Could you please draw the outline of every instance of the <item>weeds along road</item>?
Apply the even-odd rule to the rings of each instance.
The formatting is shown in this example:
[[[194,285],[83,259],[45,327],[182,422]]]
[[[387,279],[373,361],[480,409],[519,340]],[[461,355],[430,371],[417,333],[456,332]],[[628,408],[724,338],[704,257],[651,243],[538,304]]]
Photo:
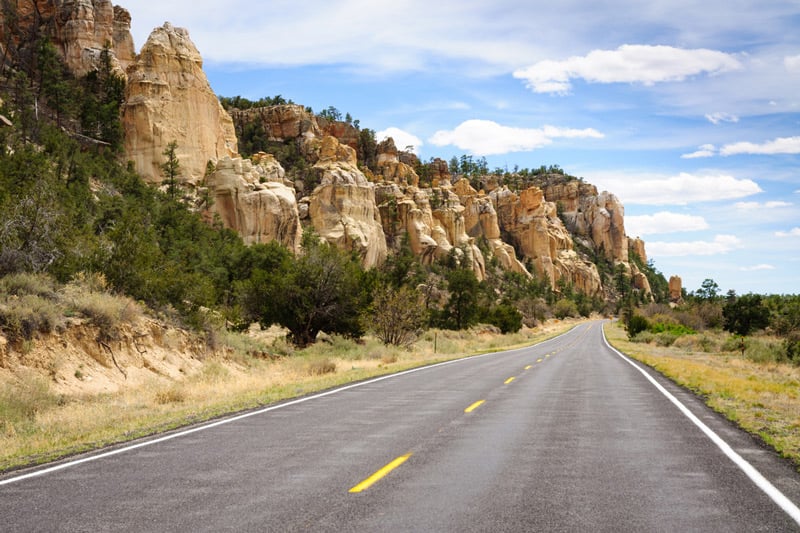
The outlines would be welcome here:
[[[556,339],[529,348],[476,357],[358,384],[150,441],[46,468],[0,478],[0,528],[4,531],[680,531],[799,531],[800,477],[796,471],[704,407],[697,399],[658,378],[654,378],[698,419],[694,422],[639,369],[605,345],[600,321],[582,325]]]

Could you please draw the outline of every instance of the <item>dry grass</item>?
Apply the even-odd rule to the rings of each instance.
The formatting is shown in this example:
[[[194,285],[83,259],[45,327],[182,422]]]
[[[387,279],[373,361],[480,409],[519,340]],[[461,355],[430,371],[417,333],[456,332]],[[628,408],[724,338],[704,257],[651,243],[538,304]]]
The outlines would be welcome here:
[[[629,342],[620,324],[616,323],[605,328],[609,341],[626,354],[654,368],[677,383],[703,396],[710,407],[721,413],[747,431],[759,436],[768,444],[800,467],[800,368],[785,363],[753,361],[753,355],[721,350],[730,346],[723,337],[708,333],[697,337],[696,342],[689,340],[677,342],[671,347],[656,346]],[[769,340],[753,340],[750,349],[757,350],[764,344],[769,344]]]
[[[0,384],[0,414],[5,414],[4,409],[20,410],[23,414],[15,417],[15,423],[0,426],[0,471],[48,461],[65,456],[211,419],[222,415],[269,404],[343,384],[463,356],[531,344],[551,337],[572,327],[573,322],[556,322],[535,330],[524,330],[514,335],[502,335],[477,329],[469,332],[431,331],[409,349],[385,346],[375,339],[368,338],[360,343],[334,336],[329,343],[318,343],[305,350],[295,351],[278,340],[272,346],[284,349],[287,354],[274,357],[252,356],[236,353],[206,358],[181,381],[166,381],[163,376],[154,376],[151,382],[115,393],[60,397],[54,394],[46,380],[28,386],[30,400],[24,406],[14,406],[7,401],[18,396],[22,386],[9,381]],[[254,344],[249,341],[237,341],[244,349],[254,350]]]

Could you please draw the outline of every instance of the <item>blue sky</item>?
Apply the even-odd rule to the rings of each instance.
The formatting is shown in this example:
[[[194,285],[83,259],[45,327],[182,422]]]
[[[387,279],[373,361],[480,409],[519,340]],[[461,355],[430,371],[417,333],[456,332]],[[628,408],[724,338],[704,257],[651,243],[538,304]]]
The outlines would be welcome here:
[[[555,164],[618,196],[625,205],[627,234],[644,238],[649,257],[664,275],[680,274],[688,291],[697,289],[705,278],[713,278],[724,291],[800,294],[800,1],[730,0],[559,1],[396,0],[392,2],[369,0],[242,1],[173,0],[166,2],[123,0],[133,19],[134,40],[138,51],[153,28],[167,22],[187,29],[202,55],[209,80],[216,94],[254,99],[278,94],[319,111],[332,105],[382,135],[389,131],[400,148],[411,144],[422,159],[467,154],[486,157],[491,168],[536,167]]]

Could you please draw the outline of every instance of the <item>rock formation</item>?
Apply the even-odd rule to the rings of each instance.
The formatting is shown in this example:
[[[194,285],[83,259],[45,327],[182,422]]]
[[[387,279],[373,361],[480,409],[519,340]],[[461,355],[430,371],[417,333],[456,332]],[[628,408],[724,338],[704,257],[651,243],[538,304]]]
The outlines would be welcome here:
[[[492,191],[490,195],[497,211],[500,227],[510,235],[525,256],[533,261],[536,277],[547,276],[553,289],[557,289],[559,281],[570,283],[578,290],[590,295],[598,295],[602,287],[599,274],[594,264],[581,259],[573,248],[572,237],[557,215],[556,204],[544,201],[544,192],[537,187],[531,187],[523,191],[518,195],[505,187],[501,187]]]
[[[225,226],[238,232],[247,244],[270,242],[276,240],[297,254],[300,250],[302,231],[294,189],[284,183],[285,171],[272,155],[260,154],[254,161],[225,157],[217,164],[214,172],[208,176],[204,184],[210,205],[209,212],[218,216]]]
[[[310,143],[310,148],[315,154],[317,161],[312,169],[319,177],[320,182],[308,199],[309,216],[316,231],[327,241],[344,249],[357,251],[362,259],[362,264],[367,268],[378,266],[385,260],[387,252],[386,240],[381,223],[380,214],[375,201],[375,187],[358,168],[355,150],[348,146],[340,144],[334,137],[326,136]]]
[[[419,177],[411,166],[406,163],[400,161],[399,154],[394,142],[391,136],[378,145],[378,160],[377,162],[378,170],[384,180],[417,187],[419,184]]]
[[[574,180],[545,186],[543,190],[546,200],[556,204],[559,212],[569,230],[578,237],[588,241],[593,251],[615,263],[628,263],[628,240],[625,234],[624,223],[624,208],[615,195],[605,192],[599,193],[593,185]]]
[[[629,247],[630,245],[629,253],[637,256],[642,262],[642,263],[647,264],[648,258],[646,253],[644,241],[641,238],[637,237],[629,240]]]
[[[322,136],[322,131],[314,115],[308,112],[303,106],[292,104],[279,105],[241,110],[233,110],[231,114],[233,120],[237,127],[243,129],[245,125],[253,124],[264,131],[269,141],[280,142],[302,139],[309,140],[313,138]]]
[[[74,75],[81,76],[98,68],[101,52],[108,44],[112,65],[120,75],[125,75],[125,71],[132,61],[135,53],[130,29],[131,17],[127,10],[112,4],[111,0],[21,0],[16,2],[16,28],[12,29],[0,12],[0,41],[5,46],[25,46],[31,44],[24,42],[25,36],[35,35],[44,29]]]
[[[669,296],[670,302],[675,303],[679,303],[683,301],[682,294],[683,294],[682,279],[676,275],[672,275],[669,280]]]
[[[182,182],[193,184],[200,182],[205,174],[208,161],[216,162],[225,157],[236,157],[237,142],[232,119],[220,104],[217,97],[211,89],[202,67],[202,59],[186,30],[167,24],[154,30],[129,69],[125,103],[122,110],[125,135],[125,156],[134,163],[135,169],[145,180],[156,183],[162,180],[161,164],[164,160],[163,152],[170,142],[177,141],[176,154],[180,162]]]

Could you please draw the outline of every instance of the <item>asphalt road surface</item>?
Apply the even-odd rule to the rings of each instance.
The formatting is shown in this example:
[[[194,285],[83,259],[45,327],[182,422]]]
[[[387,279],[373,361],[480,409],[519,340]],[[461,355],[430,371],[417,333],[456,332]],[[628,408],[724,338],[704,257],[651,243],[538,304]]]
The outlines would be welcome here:
[[[494,531],[800,531],[800,475],[791,467],[705,407],[698,399],[635,365],[605,345],[599,321],[581,325],[565,335],[530,348],[481,356],[366,382],[152,440],[31,471],[0,477],[0,531]],[[674,396],[674,403],[655,383]]]

